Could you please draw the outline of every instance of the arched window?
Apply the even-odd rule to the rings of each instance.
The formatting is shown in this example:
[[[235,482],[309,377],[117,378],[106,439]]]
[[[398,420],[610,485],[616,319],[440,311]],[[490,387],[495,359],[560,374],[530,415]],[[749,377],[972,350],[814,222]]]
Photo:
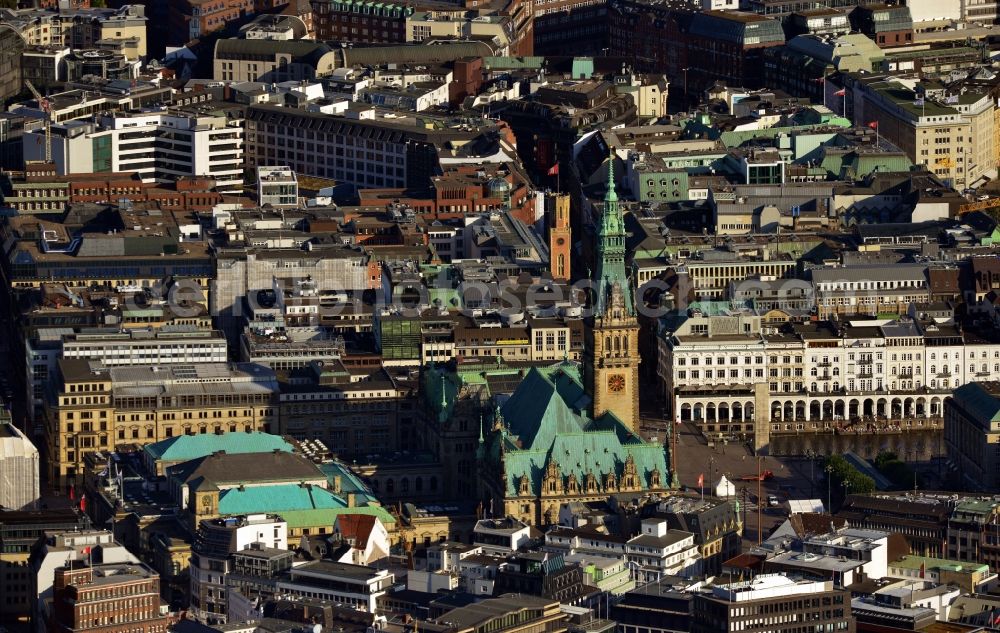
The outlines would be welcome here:
[[[394,480],[390,478],[386,480],[386,492],[390,494],[394,492]]]
[[[405,477],[401,479],[401,493],[405,493],[409,492],[410,485],[409,484],[409,479]]]

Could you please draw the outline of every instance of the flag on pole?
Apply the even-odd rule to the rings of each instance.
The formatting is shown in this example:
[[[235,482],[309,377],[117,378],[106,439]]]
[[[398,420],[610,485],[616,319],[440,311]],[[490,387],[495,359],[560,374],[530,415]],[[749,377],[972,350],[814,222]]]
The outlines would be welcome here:
[[[925,101],[923,97],[922,97],[915,99],[914,104],[916,106],[922,107],[925,105]]]
[[[705,474],[701,473],[698,478],[698,487],[700,488],[704,486],[704,475]]]
[[[547,175],[551,176],[555,176],[559,175],[559,165],[560,164],[556,163],[547,171]]]
[[[846,89],[842,89],[836,92],[835,91],[835,96],[842,97],[846,96]]]
[[[80,501],[79,508],[81,512],[86,512],[86,495],[87,494],[83,493],[80,498]]]
[[[868,127],[873,130],[877,130],[879,126],[877,119],[876,121],[872,121],[867,124],[867,128]]]

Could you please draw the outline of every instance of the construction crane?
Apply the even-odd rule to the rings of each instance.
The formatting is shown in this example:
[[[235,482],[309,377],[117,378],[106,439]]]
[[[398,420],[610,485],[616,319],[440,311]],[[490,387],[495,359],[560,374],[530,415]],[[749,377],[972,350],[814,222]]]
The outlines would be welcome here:
[[[45,114],[44,124],[45,142],[45,163],[52,163],[52,152],[51,129],[52,118],[50,101],[44,97],[40,93],[30,80],[25,80],[25,84],[38,103],[40,108]]]

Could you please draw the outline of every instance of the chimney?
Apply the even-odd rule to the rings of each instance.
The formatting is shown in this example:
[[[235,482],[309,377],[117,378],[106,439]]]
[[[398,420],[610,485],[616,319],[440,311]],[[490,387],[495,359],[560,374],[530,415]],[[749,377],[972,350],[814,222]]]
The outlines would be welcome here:
[[[347,507],[352,508],[356,507],[356,496],[354,492],[346,494]]]

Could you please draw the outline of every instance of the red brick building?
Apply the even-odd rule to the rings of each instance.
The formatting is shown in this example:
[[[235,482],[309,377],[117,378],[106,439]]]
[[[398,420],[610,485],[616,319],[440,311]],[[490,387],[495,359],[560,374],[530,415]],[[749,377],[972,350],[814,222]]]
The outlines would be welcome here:
[[[166,209],[183,209],[193,211],[209,211],[223,201],[223,196],[215,190],[215,180],[202,177],[183,177],[170,184],[144,183],[135,172],[79,173],[56,177],[53,166],[43,163],[29,163],[22,177],[11,179],[8,191],[4,191],[4,204],[21,212],[39,214],[58,213],[64,210],[69,203],[115,203],[124,198],[136,203],[153,202]]]
[[[225,27],[229,22],[241,20],[254,14],[254,0],[170,0],[169,5],[169,22],[172,40],[179,44],[196,39]]]
[[[433,177],[431,187],[422,191],[403,189],[363,189],[359,191],[360,206],[384,206],[395,203],[408,206],[424,217],[440,219],[459,218],[509,205],[513,215],[527,224],[534,224],[535,201],[528,180],[514,173],[501,173],[494,168],[494,172],[485,172],[483,166],[462,165],[445,169],[444,175]]]
[[[406,39],[406,18],[414,12],[414,7],[405,4],[387,3],[374,4],[347,0],[311,0],[313,12],[313,24],[317,41],[328,41],[366,43],[404,43]]]
[[[674,87],[694,95],[718,82],[732,86],[755,88],[763,86],[763,49],[785,44],[785,36],[780,21],[765,16],[739,11],[708,11],[693,13],[688,5],[650,4],[637,0],[611,0],[608,11],[611,55],[631,58],[633,67],[638,71],[664,73]]]
[[[47,625],[49,633],[71,633],[86,631],[90,633],[165,633],[169,620],[165,603],[161,604],[159,575],[143,564],[88,564],[83,561],[72,561],[69,565],[55,570],[52,608]]]

